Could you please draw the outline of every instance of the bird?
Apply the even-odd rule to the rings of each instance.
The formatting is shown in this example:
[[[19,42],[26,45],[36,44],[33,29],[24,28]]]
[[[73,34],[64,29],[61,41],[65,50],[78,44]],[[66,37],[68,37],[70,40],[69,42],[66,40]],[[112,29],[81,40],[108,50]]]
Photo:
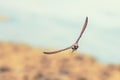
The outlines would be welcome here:
[[[72,49],[72,53],[78,49],[79,47],[78,43],[82,36],[87,26],[88,22],[88,17],[86,17],[84,24],[80,33],[77,39],[74,44],[66,48],[55,51],[49,52],[42,52],[45,54],[55,54],[69,49]]]

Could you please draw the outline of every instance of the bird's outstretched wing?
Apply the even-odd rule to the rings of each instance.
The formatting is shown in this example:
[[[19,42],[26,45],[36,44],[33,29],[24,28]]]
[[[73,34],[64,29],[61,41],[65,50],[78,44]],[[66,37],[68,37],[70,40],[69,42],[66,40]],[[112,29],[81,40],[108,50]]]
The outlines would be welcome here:
[[[61,52],[72,48],[72,46],[68,47],[67,48],[56,51],[50,52],[42,52],[45,54],[53,54]]]
[[[78,38],[75,43],[78,44],[79,41],[82,35],[86,28],[88,21],[88,17],[86,17],[86,19],[81,32]]]
[[[86,17],[86,19],[81,32],[78,38],[75,43],[75,44],[79,44],[78,43],[82,35],[86,28],[88,21],[88,17]],[[75,49],[74,50],[73,47],[73,45],[69,47],[67,47],[67,48],[56,51],[50,52],[42,52],[45,54],[53,54],[57,53],[70,49],[73,49],[72,53],[73,52],[77,49]]]

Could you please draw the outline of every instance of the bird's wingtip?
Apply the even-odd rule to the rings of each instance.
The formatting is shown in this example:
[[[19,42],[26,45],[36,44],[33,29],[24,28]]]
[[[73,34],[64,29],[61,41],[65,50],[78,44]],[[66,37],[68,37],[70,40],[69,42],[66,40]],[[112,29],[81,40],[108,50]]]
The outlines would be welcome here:
[[[48,52],[43,52],[44,54],[48,54]]]
[[[86,19],[88,19],[88,16],[86,16]]]

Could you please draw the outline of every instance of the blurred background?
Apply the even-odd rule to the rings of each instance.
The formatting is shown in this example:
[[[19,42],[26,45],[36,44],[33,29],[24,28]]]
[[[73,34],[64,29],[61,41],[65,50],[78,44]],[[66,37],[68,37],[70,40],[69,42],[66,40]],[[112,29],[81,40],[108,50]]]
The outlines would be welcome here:
[[[0,41],[10,41],[15,42],[26,43],[36,47],[40,47],[51,48],[59,49],[67,47],[74,43],[74,42],[77,38],[81,30],[85,20],[86,16],[88,16],[89,20],[88,25],[79,43],[80,45],[78,51],[83,52],[92,56],[99,60],[100,62],[105,63],[110,63],[119,64],[120,62],[120,1],[118,0],[0,0]]]

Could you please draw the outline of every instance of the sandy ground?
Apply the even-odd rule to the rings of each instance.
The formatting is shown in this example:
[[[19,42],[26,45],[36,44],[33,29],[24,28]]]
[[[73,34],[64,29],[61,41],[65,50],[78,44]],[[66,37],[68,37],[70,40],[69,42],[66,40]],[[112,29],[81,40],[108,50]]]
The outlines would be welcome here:
[[[30,46],[25,44],[21,44],[8,42],[1,42],[0,45],[0,80],[120,80],[120,64],[116,65],[110,64],[104,64],[100,63],[94,59],[94,58],[87,55],[84,55],[84,53],[81,53],[77,52],[71,53],[71,50],[69,50],[62,52],[58,54],[46,55],[48,54],[43,54],[44,51],[53,51],[49,49],[40,48],[42,49],[36,48],[34,48]]]

